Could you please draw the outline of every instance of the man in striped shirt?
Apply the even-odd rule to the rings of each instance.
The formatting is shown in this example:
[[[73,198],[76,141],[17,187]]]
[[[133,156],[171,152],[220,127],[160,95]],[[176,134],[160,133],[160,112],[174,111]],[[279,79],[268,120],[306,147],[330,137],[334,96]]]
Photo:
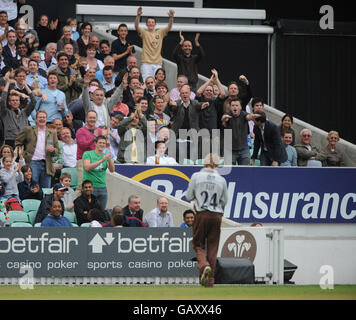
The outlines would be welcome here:
[[[208,154],[204,160],[204,168],[198,172],[194,173],[191,178],[186,194],[187,201],[194,201],[194,208],[196,212],[196,216],[193,226],[193,237],[192,246],[196,253],[197,261],[197,266],[201,275],[200,283],[206,287],[212,287],[214,283],[214,275],[220,236],[220,230],[223,212],[228,199],[227,186],[226,181],[216,170],[219,164],[220,160],[216,154]]]

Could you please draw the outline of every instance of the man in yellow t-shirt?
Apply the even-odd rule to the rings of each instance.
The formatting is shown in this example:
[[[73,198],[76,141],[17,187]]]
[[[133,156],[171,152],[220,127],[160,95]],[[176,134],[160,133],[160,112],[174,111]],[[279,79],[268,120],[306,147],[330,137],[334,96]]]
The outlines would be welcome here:
[[[142,13],[142,7],[138,7],[137,14],[135,22],[135,28],[139,35],[142,39],[142,52],[141,71],[142,77],[144,81],[149,76],[154,76],[157,69],[162,67],[162,58],[161,54],[163,39],[171,29],[173,24],[174,11],[170,9],[168,13],[169,17],[169,22],[166,28],[156,30],[156,19],[153,17],[148,17],[146,21],[147,30],[139,27],[140,20]]]

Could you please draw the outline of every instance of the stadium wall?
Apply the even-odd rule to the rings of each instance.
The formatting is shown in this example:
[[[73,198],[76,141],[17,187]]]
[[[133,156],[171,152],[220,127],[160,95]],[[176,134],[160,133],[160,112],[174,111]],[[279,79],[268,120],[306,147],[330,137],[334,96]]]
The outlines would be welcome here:
[[[263,227],[282,227],[284,231],[284,258],[295,264],[298,267],[292,279],[297,284],[314,284],[318,285],[322,280],[323,274],[320,269],[324,266],[331,266],[333,273],[334,284],[356,284],[356,257],[354,253],[356,250],[356,232],[354,223],[340,223],[336,224],[316,223],[263,223]],[[107,181],[109,193],[108,207],[118,204],[123,206],[126,205],[128,196],[132,193],[138,194],[141,198],[143,208],[154,208],[156,204],[156,200],[159,195],[166,195],[170,202],[170,210],[173,213],[175,225],[178,225],[182,221],[182,217],[181,213],[191,205],[186,202],[178,199],[124,176],[116,173],[108,173],[107,177]],[[231,220],[224,218],[223,227],[233,227]],[[250,224],[246,224],[242,227],[248,227]],[[235,224],[235,226],[241,226],[241,224]],[[120,193],[116,192],[120,189]]]

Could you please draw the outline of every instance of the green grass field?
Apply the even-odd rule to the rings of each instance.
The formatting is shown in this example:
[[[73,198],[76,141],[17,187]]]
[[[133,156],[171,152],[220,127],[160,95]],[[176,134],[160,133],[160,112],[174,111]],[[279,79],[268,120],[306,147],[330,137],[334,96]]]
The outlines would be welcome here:
[[[0,286],[0,300],[40,300],[44,299],[49,300],[121,300],[262,300],[270,299],[275,300],[356,300],[356,286],[346,285],[336,285],[333,289],[323,290],[318,286],[297,286],[293,285],[277,286],[228,286],[218,285],[213,288],[205,288],[198,286],[36,286],[32,289],[23,290],[18,286]]]

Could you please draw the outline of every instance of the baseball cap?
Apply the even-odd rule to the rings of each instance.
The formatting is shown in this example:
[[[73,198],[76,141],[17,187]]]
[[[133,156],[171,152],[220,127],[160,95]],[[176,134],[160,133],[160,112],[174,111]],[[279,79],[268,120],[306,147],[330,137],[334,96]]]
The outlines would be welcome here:
[[[64,186],[64,185],[60,183],[56,183],[53,187],[53,190],[56,191],[68,191],[68,188]]]

